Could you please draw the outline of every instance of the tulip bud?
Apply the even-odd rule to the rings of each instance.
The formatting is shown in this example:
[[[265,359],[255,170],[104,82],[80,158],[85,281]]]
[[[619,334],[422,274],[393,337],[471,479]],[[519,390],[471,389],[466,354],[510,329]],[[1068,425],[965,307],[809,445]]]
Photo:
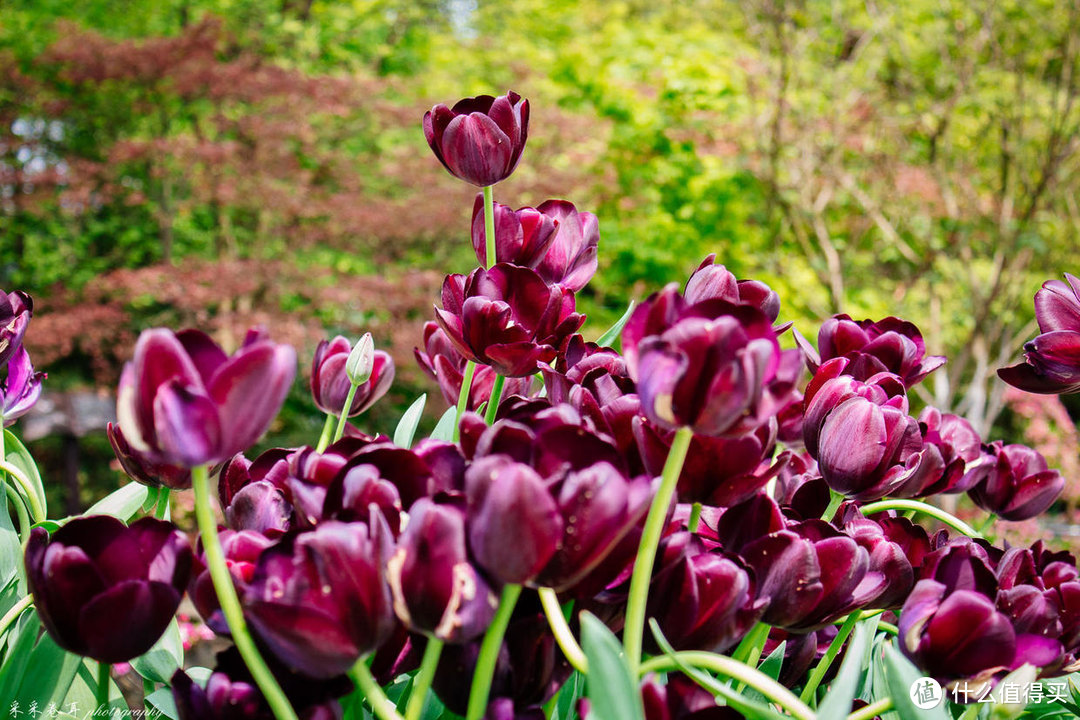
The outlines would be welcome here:
[[[361,385],[370,378],[374,367],[375,354],[373,340],[370,332],[364,334],[351,351],[347,359],[345,367],[346,374],[353,385]]]
[[[489,186],[507,178],[515,170],[528,137],[529,102],[510,90],[506,95],[495,97],[485,95],[462,99],[451,108],[443,104],[436,105],[423,116],[423,128],[426,140],[437,158],[452,175],[479,187]]]

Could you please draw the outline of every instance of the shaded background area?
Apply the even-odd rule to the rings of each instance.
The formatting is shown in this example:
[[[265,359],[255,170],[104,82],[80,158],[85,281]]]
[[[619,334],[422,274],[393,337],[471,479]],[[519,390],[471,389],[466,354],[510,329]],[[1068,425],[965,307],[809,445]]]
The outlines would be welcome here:
[[[531,135],[519,170],[496,190],[496,199],[515,207],[561,196],[601,218],[600,274],[580,296],[588,337],[597,337],[631,300],[684,277],[710,252],[739,276],[765,280],[782,295],[784,318],[812,337],[821,318],[840,311],[861,318],[899,314],[921,326],[931,351],[951,357],[918,400],[964,415],[986,434],[1034,444],[1072,479],[1078,478],[1076,429],[1057,399],[1005,394],[993,371],[1012,360],[1034,329],[1031,297],[1044,280],[1080,270],[1078,250],[1080,7],[1067,1],[911,0],[901,3],[688,0],[681,2],[430,0],[10,0],[0,7],[0,288],[28,290],[38,303],[27,343],[39,368],[48,371],[49,414],[37,417],[31,450],[45,461],[55,506],[75,511],[118,481],[102,426],[121,365],[144,327],[198,325],[230,348],[254,322],[298,347],[305,376],[315,342],[328,335],[370,332],[399,362],[398,384],[361,424],[388,433],[405,403],[427,390],[432,418],[443,408],[440,394],[418,371],[411,355],[445,272],[467,272],[474,263],[468,233],[473,192],[441,170],[424,143],[419,118],[434,103],[512,88],[532,101]],[[271,439],[283,445],[313,441],[322,422],[299,382]]]

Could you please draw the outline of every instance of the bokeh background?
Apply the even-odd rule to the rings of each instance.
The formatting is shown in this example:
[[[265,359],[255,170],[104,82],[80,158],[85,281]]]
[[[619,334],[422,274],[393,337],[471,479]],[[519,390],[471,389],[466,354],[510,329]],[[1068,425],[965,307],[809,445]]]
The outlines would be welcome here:
[[[323,336],[369,332],[397,358],[399,380],[390,396],[360,421],[367,430],[391,431],[399,411],[421,392],[429,392],[429,424],[444,405],[411,358],[445,272],[466,272],[475,264],[467,234],[474,192],[444,172],[425,145],[419,119],[433,103],[513,88],[531,101],[530,138],[518,172],[496,188],[496,200],[516,207],[564,197],[601,218],[600,273],[578,300],[590,317],[584,334],[597,338],[632,300],[686,276],[710,252],[739,276],[763,279],[782,295],[784,318],[812,339],[822,318],[841,311],[859,318],[897,314],[920,325],[931,351],[951,357],[916,400],[967,416],[984,434],[1033,444],[1071,479],[1054,533],[1071,521],[1080,489],[1077,435],[1069,410],[1056,399],[1006,392],[993,370],[1015,359],[1034,330],[1032,296],[1044,280],[1080,270],[1080,4],[1067,0],[743,0],[7,0],[0,5],[0,288],[30,291],[37,304],[27,343],[38,367],[49,373],[45,403],[19,428],[45,466],[54,505],[74,513],[120,480],[102,429],[112,411],[115,382],[141,328],[198,325],[230,347],[256,322],[298,347],[305,381],[312,350]],[[323,422],[300,381],[270,439],[279,445],[314,441]]]

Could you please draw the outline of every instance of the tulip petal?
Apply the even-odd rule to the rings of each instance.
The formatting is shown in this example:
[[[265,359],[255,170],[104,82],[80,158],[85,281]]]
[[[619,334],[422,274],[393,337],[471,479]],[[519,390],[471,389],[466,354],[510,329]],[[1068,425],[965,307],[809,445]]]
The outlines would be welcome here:
[[[179,607],[181,595],[172,585],[142,580],[131,580],[117,584],[84,604],[79,617],[80,631],[87,643],[87,655],[102,662],[114,663],[127,661],[144,653],[151,648],[164,632]],[[115,624],[117,618],[124,618],[125,630],[118,633]]]
[[[237,351],[215,375],[209,387],[210,396],[217,404],[219,408],[224,457],[230,456],[251,446],[267,429],[279,410],[288,393],[296,373],[296,353],[292,347],[264,342]]]
[[[188,387],[180,385],[177,381],[169,381],[158,389],[153,405],[155,422],[154,433],[168,461],[189,468],[219,461],[243,448],[227,452],[223,451],[221,443],[222,430],[217,408],[212,400],[204,395],[194,393]]]

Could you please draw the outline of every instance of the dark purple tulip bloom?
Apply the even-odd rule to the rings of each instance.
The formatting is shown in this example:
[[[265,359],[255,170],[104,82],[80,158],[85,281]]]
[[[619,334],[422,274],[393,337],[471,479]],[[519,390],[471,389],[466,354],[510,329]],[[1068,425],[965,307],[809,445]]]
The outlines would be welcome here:
[[[578,210],[572,203],[564,200],[547,200],[536,209],[553,220],[556,230],[554,239],[540,261],[535,267],[538,274],[547,282],[561,285],[575,292],[581,291],[594,275],[598,266],[597,255],[600,237],[597,218],[594,214]]]
[[[127,475],[138,482],[153,487],[161,486],[176,490],[191,488],[191,474],[190,469],[154,460],[153,456],[136,451],[126,441],[119,427],[110,422],[106,428],[108,439],[121,466]]]
[[[981,458],[981,438],[966,419],[952,414],[942,413],[934,407],[928,407],[918,416],[924,442],[937,446],[945,466],[941,479],[922,490],[924,495],[944,493],[956,493],[968,491],[978,476],[966,474],[967,465]]]
[[[436,156],[449,172],[460,179],[480,187],[490,186],[507,178],[516,167],[527,140],[529,116],[529,103],[511,90],[506,95],[495,97],[484,95],[460,100],[451,108],[439,103],[423,116],[423,130],[428,143]]]
[[[7,363],[21,344],[32,315],[33,302],[30,296],[20,291],[6,293],[0,290],[0,367]]]
[[[426,498],[421,498],[409,509],[410,519],[387,566],[387,575],[394,598],[394,607],[399,619],[414,631],[427,633],[443,641],[456,642],[469,642],[481,635],[490,623],[499,602],[481,574],[469,559],[466,546],[465,512],[452,504],[437,504]]]
[[[490,366],[499,374],[509,377],[522,377],[538,373],[539,363],[554,360],[557,348],[584,322],[584,316],[576,313],[573,292],[566,288],[549,285],[531,269],[500,263],[487,270],[479,267],[468,276],[448,275],[442,289],[442,309],[436,308],[436,319],[452,344],[466,359]]]
[[[1060,495],[1064,487],[1064,480],[1059,471],[1049,469],[1045,458],[1032,448],[1019,444],[1003,445],[1000,440],[983,447],[987,452],[970,471],[976,478],[968,494],[978,506],[1007,520],[1017,521],[1032,518],[1047,510]]]
[[[936,549],[924,557],[920,570],[920,579],[932,579],[944,585],[948,591],[965,590],[979,593],[987,597],[994,597],[998,589],[998,584],[994,571],[994,561],[984,546],[966,537],[957,537],[952,541]]]
[[[868,518],[863,516],[854,503],[846,503],[840,508],[839,513],[843,531],[869,553],[870,571],[880,573],[886,580],[885,590],[875,600],[876,607],[899,609],[915,584],[916,572],[920,569],[924,557],[932,551],[930,538],[922,527],[905,518],[881,517]]]
[[[845,372],[862,380],[880,372],[890,372],[900,377],[909,389],[947,361],[944,356],[927,356],[924,341],[918,328],[911,323],[894,317],[888,317],[878,321],[865,320],[855,321],[844,313],[825,321],[819,331],[817,352],[807,341],[796,333],[796,340],[805,355],[810,371],[816,373],[821,364],[835,358],[845,357],[852,361]]]
[[[702,435],[740,435],[756,427],[786,404],[802,369],[796,352],[782,353],[768,317],[755,307],[711,299],[690,306],[673,284],[652,296],[634,311],[623,332],[623,349],[627,367],[637,386],[643,413],[659,426],[673,430],[685,426]]]
[[[242,596],[253,577],[256,564],[261,553],[274,545],[275,541],[263,534],[252,530],[243,530],[237,531],[227,529],[220,531],[220,539],[226,563],[238,595]],[[204,562],[200,542],[194,559],[190,585],[188,589],[190,598],[201,616],[209,627],[219,634],[225,635],[229,633],[209,571]]]
[[[19,345],[10,356],[4,380],[0,382],[0,416],[3,420],[4,427],[14,424],[15,420],[25,414],[37,401],[42,391],[42,382],[47,376],[42,372],[35,372],[28,353],[23,346]],[[0,362],[0,370],[4,367]]]
[[[641,686],[645,720],[737,720],[742,716],[730,708],[718,706],[712,694],[684,675],[677,673],[668,674],[666,684],[661,685],[652,673],[646,677]],[[583,719],[589,717],[582,714]]]
[[[781,466],[776,478],[772,497],[789,512],[802,519],[821,518],[829,504],[831,497],[829,487],[819,473],[816,462],[806,452],[797,452],[786,451],[777,458],[777,464]]]
[[[296,356],[293,348],[271,342],[262,331],[250,331],[240,349],[231,358],[203,332],[188,329],[177,334],[163,328],[144,331],[138,340],[133,361],[126,364],[121,377],[117,403],[118,424],[129,446],[155,461],[187,467],[220,462],[249,447],[266,431],[285,399],[296,372]]]
[[[445,401],[452,406],[457,406],[467,360],[456,348],[436,322],[428,321],[423,329],[424,349],[414,348],[414,355],[422,370],[437,382]],[[466,410],[475,410],[489,400],[497,373],[490,366],[478,365],[475,369]],[[506,378],[503,396],[529,395],[532,377]]]
[[[1026,362],[998,370],[998,375],[1009,384],[1028,392],[1048,394],[1064,394],[1080,392],[1080,279],[1065,272],[1067,283],[1059,280],[1047,281],[1035,295],[1035,312],[1042,333],[1024,346]]]
[[[323,412],[337,416],[341,414],[352,384],[346,373],[346,363],[352,348],[347,338],[337,335],[332,341],[320,341],[314,355],[311,378],[311,391],[315,403]],[[375,351],[373,367],[370,378],[358,386],[348,416],[353,417],[368,409],[389,390],[395,375],[395,365],[389,354],[383,351]]]
[[[316,678],[328,678],[345,672],[361,657],[373,651],[393,633],[395,623],[390,594],[383,571],[394,541],[379,512],[373,512],[369,524],[325,521],[312,531],[286,537],[277,545],[261,553],[251,582],[243,597],[245,614],[257,635],[290,668]]]
[[[544,258],[556,236],[557,223],[556,219],[536,208],[525,207],[515,210],[500,203],[493,203],[494,215],[496,262],[507,263],[535,269]],[[473,247],[481,267],[487,267],[485,219],[482,194],[478,194],[475,200],[472,217],[471,236]]]
[[[709,254],[688,279],[684,292],[684,296],[688,303],[694,304],[712,299],[722,300],[732,304],[744,304],[758,308],[771,322],[775,322],[780,312],[780,296],[764,283],[754,280],[737,280],[735,276],[722,265],[715,264],[715,254]]]
[[[205,688],[201,688],[182,670],[177,670],[172,679],[172,692],[180,720],[272,720],[273,716],[265,705],[262,697],[257,688],[248,682],[234,682],[222,673],[213,673],[208,680]]]
[[[162,635],[178,608],[191,571],[192,551],[185,537],[170,523],[145,517],[128,526],[111,516],[88,516],[73,519],[50,536],[44,528],[33,528],[26,548],[25,563],[28,584],[41,620],[57,644],[69,651],[108,663],[125,662],[146,652]],[[117,620],[122,618],[123,630],[118,632]]]

